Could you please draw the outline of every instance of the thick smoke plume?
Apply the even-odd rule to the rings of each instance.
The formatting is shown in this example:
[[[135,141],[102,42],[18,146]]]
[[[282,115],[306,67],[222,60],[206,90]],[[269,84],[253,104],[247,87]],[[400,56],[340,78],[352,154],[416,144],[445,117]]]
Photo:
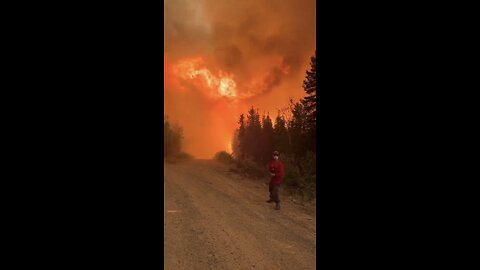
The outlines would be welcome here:
[[[252,106],[276,116],[277,109],[287,106],[289,97],[300,98],[304,95],[302,84],[309,61],[315,50],[315,0],[248,0],[244,1],[222,0],[165,0],[164,64],[165,68],[165,114],[184,128],[186,151],[199,158],[211,158],[217,151],[228,150],[239,115]]]

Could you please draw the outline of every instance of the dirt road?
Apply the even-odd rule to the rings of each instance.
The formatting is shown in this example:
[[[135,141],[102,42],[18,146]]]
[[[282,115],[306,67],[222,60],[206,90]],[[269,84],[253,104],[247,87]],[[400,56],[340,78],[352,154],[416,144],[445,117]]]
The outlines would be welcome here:
[[[268,198],[268,187],[264,181],[245,179],[228,171],[228,167],[213,160],[193,160],[175,164],[165,163],[164,180],[165,189],[164,230],[164,269],[170,270],[197,269],[201,270],[210,269],[316,269],[316,219],[315,214],[289,201],[287,197],[281,195],[282,205],[281,211],[274,210],[274,205],[265,202]]]

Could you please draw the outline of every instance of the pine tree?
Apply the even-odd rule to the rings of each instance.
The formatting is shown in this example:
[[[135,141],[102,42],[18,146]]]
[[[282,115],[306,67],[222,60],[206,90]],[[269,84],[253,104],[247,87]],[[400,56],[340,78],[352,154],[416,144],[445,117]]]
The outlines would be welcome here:
[[[255,149],[256,145],[255,141],[258,137],[255,136],[256,122],[255,124],[256,118],[255,120],[256,112],[253,107],[248,111],[247,116],[247,118],[245,132],[245,157],[247,158],[254,159],[255,153]]]
[[[288,137],[285,119],[282,116],[280,112],[279,112],[275,120],[274,131],[273,129],[274,137],[274,144],[273,148],[277,150],[284,154],[288,153]]]
[[[245,158],[246,148],[247,150],[246,141],[246,130],[245,119],[243,114],[241,114],[240,117],[238,124],[239,124],[238,135],[238,152],[237,157],[241,160],[243,160]]]
[[[307,95],[302,101],[307,121],[306,125],[306,129],[308,134],[306,140],[309,148],[315,152],[316,152],[316,103],[317,99],[316,68],[316,51],[315,55],[311,57],[310,66],[310,70],[307,69],[305,79],[303,83],[303,88]]]
[[[295,103],[292,103],[292,117],[288,124],[288,131],[291,137],[292,145],[292,151],[294,155],[296,161],[299,161],[302,156],[306,153],[307,147],[306,143],[305,143],[307,135],[306,128],[307,124],[306,113],[303,105],[299,102]]]
[[[261,139],[262,133],[262,128],[259,114],[257,110],[259,109],[255,110],[254,118],[252,129],[252,133],[253,139],[252,143],[253,153],[253,157],[256,162],[260,164],[261,163],[262,155],[262,151],[261,147],[262,143]]]
[[[273,145],[274,143],[274,134],[273,125],[271,120],[268,114],[267,115],[262,117],[262,143],[261,147],[262,153],[262,163],[266,163],[267,162],[271,159],[272,153],[274,149]]]
[[[261,142],[262,144],[261,137],[262,129],[261,124],[260,117],[257,110],[252,107],[247,114],[247,118],[245,132],[245,157],[251,159],[259,164],[261,161]]]

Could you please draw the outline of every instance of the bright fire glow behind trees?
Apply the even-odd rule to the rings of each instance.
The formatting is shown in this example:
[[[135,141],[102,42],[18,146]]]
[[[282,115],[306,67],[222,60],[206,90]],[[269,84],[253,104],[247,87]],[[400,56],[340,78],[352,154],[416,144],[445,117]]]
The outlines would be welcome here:
[[[165,113],[171,121],[183,127],[185,151],[199,158],[212,158],[216,152],[228,149],[238,122],[238,116],[252,106],[259,109],[261,114],[268,111],[274,119],[278,110],[287,106],[290,97],[298,100],[304,96],[302,85],[310,57],[315,52],[315,0],[264,0],[260,1],[206,0],[193,1],[189,0],[167,0],[163,3],[165,7],[164,34],[164,62],[165,74],[164,97]]]

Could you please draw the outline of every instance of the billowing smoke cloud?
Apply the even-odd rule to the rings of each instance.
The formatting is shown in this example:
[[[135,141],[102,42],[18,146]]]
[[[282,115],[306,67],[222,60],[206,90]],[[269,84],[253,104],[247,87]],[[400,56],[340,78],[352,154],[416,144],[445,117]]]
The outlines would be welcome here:
[[[223,0],[165,0],[165,49],[165,114],[184,127],[185,135],[186,151],[200,158],[211,158],[215,152],[226,149],[231,138],[240,113],[244,113],[251,105],[257,107],[262,111],[269,111],[271,115],[275,115],[277,109],[287,105],[289,97],[300,98],[304,95],[301,85],[311,56],[315,49],[315,0],[247,0],[243,1]],[[195,63],[185,70],[189,63]]]

